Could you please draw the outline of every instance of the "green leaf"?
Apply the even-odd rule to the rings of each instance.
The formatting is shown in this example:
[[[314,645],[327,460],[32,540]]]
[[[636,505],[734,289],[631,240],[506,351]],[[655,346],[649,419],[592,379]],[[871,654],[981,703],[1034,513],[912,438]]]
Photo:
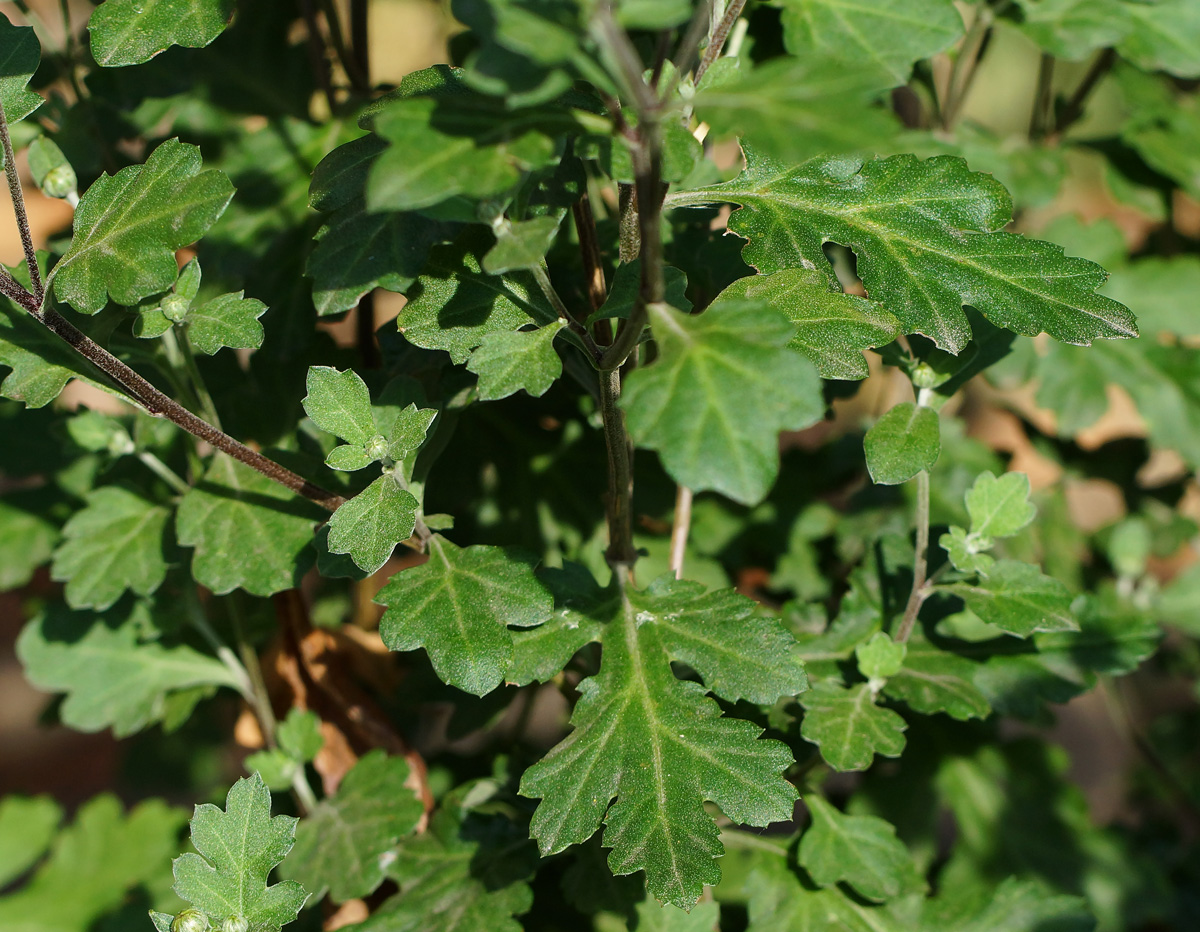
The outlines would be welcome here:
[[[320,316],[334,314],[357,306],[364,295],[378,287],[394,292],[404,292],[414,283],[425,265],[433,245],[452,239],[455,226],[413,213],[367,212],[363,200],[358,198],[332,215],[314,238],[317,243],[306,263],[305,274],[313,280],[313,300]]]
[[[539,578],[553,594],[555,610],[549,620],[535,627],[519,629],[513,632],[513,660],[505,675],[506,681],[521,686],[534,682],[547,682],[564,669],[574,654],[586,645],[600,638],[605,620],[613,617],[619,605],[619,593],[612,589],[601,589],[589,570],[579,564],[567,563],[560,569],[546,569],[539,574]]]
[[[876,484],[893,485],[908,481],[922,471],[930,469],[936,462],[940,453],[940,426],[937,412],[931,408],[911,402],[903,402],[890,409],[871,428],[864,437],[864,449],[869,473]]]
[[[59,538],[59,529],[46,515],[55,499],[42,490],[33,489],[8,492],[0,498],[0,592],[12,590],[28,583],[36,569],[50,559]]]
[[[533,574],[534,557],[514,549],[484,546],[460,548],[437,534],[429,541],[429,560],[424,565],[396,573],[376,597],[386,608],[379,630],[389,650],[426,649],[437,675],[444,681],[474,695],[484,695],[500,684],[513,655],[512,638],[507,626],[528,627],[543,624],[550,616],[552,605],[550,594]]]
[[[94,732],[111,726],[116,737],[128,736],[162,719],[167,710],[166,703],[170,693],[196,686],[238,686],[226,665],[185,645],[173,646],[141,639],[142,625],[136,612],[119,606],[100,616],[90,612],[72,612],[57,604],[27,624],[17,641],[17,652],[30,682],[42,690],[67,693],[58,713],[63,723],[79,731]]]
[[[40,63],[40,44],[32,26],[14,26],[5,15],[0,15],[0,99],[7,121],[11,124],[17,123],[35,110],[44,102],[42,96],[26,87]]]
[[[295,493],[224,454],[216,454],[202,481],[182,498],[177,512],[176,531],[179,544],[196,548],[191,568],[197,581],[219,595],[240,587],[251,594],[265,596],[297,586],[312,559],[311,543],[314,526],[320,519],[320,510],[297,498]]]
[[[763,154],[794,164],[814,156],[876,149],[880,140],[894,135],[899,125],[888,111],[871,103],[896,82],[888,73],[873,67],[842,68],[829,59],[804,56],[800,58],[782,57],[751,67],[749,62],[729,58],[710,69],[694,97],[695,115],[710,125],[713,138],[737,136],[749,139]]]
[[[585,320],[589,325],[598,320],[611,318],[628,319],[638,301],[641,284],[640,258],[618,265],[614,272],[604,304]],[[671,266],[664,266],[665,301],[678,310],[690,310],[692,306],[686,295],[688,283],[686,275],[680,270]]]
[[[523,878],[532,873],[526,834],[502,816],[486,820],[443,808],[433,815],[429,832],[401,840],[387,874],[399,884],[400,892],[383,903],[366,922],[354,927],[354,932],[519,932],[523,927],[511,917],[528,912],[533,904],[533,892]]]
[[[302,763],[312,761],[325,743],[320,731],[320,720],[316,714],[310,711],[302,711],[293,707],[283,721],[278,724],[276,735],[280,748],[295,760]]]
[[[197,805],[191,821],[191,839],[197,853],[186,852],[174,861],[175,892],[217,923],[230,918],[245,919],[251,932],[277,932],[284,925],[294,920],[308,896],[300,884],[289,880],[267,886],[267,877],[292,849],[297,820],[291,816],[270,816],[271,800],[270,792],[257,776],[239,780],[228,792],[225,811],[211,804]]]
[[[497,240],[496,244],[484,257],[482,263],[483,270],[493,275],[515,270],[534,267],[542,260],[557,236],[560,220],[555,216],[544,216],[517,222],[502,219],[493,230]]]
[[[879,304],[834,290],[826,275],[812,269],[785,269],[773,274],[751,276],[737,280],[718,295],[709,310],[726,302],[759,302],[781,312],[799,329],[787,346],[802,353],[812,361],[822,378],[856,380],[868,377],[868,367],[862,352],[866,349],[886,345],[900,335],[899,322]]]
[[[760,727],[722,714],[719,706],[704,694],[709,690],[732,702],[742,698],[767,703],[802,690],[807,682],[793,642],[776,621],[757,616],[751,602],[729,590],[706,593],[701,585],[665,577],[643,592],[632,589],[606,606],[611,613],[600,635],[602,658],[599,673],[581,682],[570,735],[523,775],[520,794],[542,798],[530,827],[545,856],[586,840],[604,823],[603,845],[612,849],[607,863],[615,875],[646,870],[648,891],[658,899],[687,909],[694,905],[704,884],[715,884],[721,876],[715,860],[724,850],[703,802],[712,801],[734,822],[759,825],[790,818],[796,790],[780,776],[792,758],[778,742],[759,740]],[[670,661],[686,663],[702,678],[704,685],[677,680]]]
[[[1071,613],[1072,595],[1062,583],[1041,573],[1036,566],[1013,560],[1002,560],[997,562],[977,584],[956,583],[939,587],[939,591],[950,592],[960,597],[969,609],[986,622],[1019,637],[1027,637],[1036,631],[1077,631],[1080,627]]]
[[[1200,77],[1200,9],[1190,0],[1160,0],[1156,3],[1130,2],[1126,4],[1126,12],[1133,22],[1132,30],[1117,47],[1122,56],[1147,71],[1162,70],[1182,79]]]
[[[375,457],[367,451],[367,445],[342,444],[332,449],[326,459],[326,465],[331,468],[343,471],[355,471],[366,467],[376,461]]]
[[[828,58],[856,68],[872,68],[889,74],[894,84],[906,84],[911,73],[913,62],[928,58],[947,48],[963,34],[963,22],[952,0],[880,0],[864,6],[849,0],[782,0],[783,40],[789,52],[801,59]]]
[[[825,409],[818,376],[809,362],[785,348],[793,329],[778,313],[756,303],[726,303],[697,316],[686,315],[664,305],[651,305],[648,314],[660,355],[651,365],[637,369],[626,378],[621,400],[631,436],[637,445],[658,451],[667,472],[679,483],[695,490],[714,489],[743,504],[755,504],[766,495],[778,471],[778,433],[785,429],[801,429],[820,419]]]
[[[402,836],[412,831],[424,812],[422,804],[406,784],[410,769],[403,758],[388,758],[384,751],[376,749],[360,759],[344,778],[335,795],[325,800],[297,827],[295,846],[282,869],[283,875],[300,882],[317,901],[328,891],[332,900],[339,903],[370,894],[383,882],[390,852]]]
[[[469,234],[453,245],[434,248],[422,275],[407,293],[409,300],[397,319],[397,324],[407,340],[421,348],[446,350],[455,363],[463,363],[488,333],[515,331],[528,324],[544,325],[556,321],[557,315],[545,299],[532,276],[526,272],[516,272],[494,277],[482,272],[478,255],[483,249]]]
[[[410,403],[398,412],[388,431],[388,456],[395,461],[402,461],[418,450],[424,442],[430,427],[437,414],[437,410],[430,408],[417,408],[415,403]],[[377,423],[382,427],[386,427],[382,417],[377,415]]]
[[[171,138],[157,147],[144,164],[125,167],[113,176],[102,174],[83,195],[76,210],[71,246],[53,270],[55,295],[81,312],[92,314],[103,308],[110,294],[119,305],[134,306],[145,297],[168,289],[178,276],[174,251],[198,240],[223,213],[234,191],[226,175],[215,169],[201,171],[200,148]]]
[[[646,899],[637,904],[636,911],[637,921],[636,932],[711,932],[719,927],[720,915],[720,905],[713,901],[698,903],[688,912],[675,906],[661,904],[651,899]]]
[[[195,48],[207,46],[223,32],[231,20],[234,10],[234,0],[106,0],[93,13],[88,23],[92,54],[99,65],[111,67],[140,64],[147,61],[173,45]]]
[[[895,828],[885,820],[874,816],[856,816],[843,814],[816,792],[804,797],[813,823],[803,832],[797,852],[797,859],[816,883],[824,887],[845,881],[860,895],[870,900],[881,901],[895,897],[907,888],[918,885],[915,865],[906,846],[896,835]]]
[[[974,718],[987,718],[991,711],[990,703],[973,681],[978,664],[948,651],[939,649],[925,641],[917,634],[908,643],[903,666],[894,674],[889,677],[882,691],[888,698],[902,700],[914,711],[928,715],[942,712],[958,720]]]
[[[0,889],[6,888],[37,862],[47,850],[55,836],[63,812],[52,798],[44,795],[35,797],[7,796],[0,800]]]
[[[374,481],[367,489],[352,498],[336,510],[329,522],[328,548],[331,553],[350,555],[358,567],[368,574],[373,574],[387,562],[397,544],[409,538],[413,532],[419,503],[411,493],[401,487],[393,475],[385,473]]]
[[[257,321],[267,310],[267,305],[256,299],[243,297],[244,292],[240,291],[222,295],[188,311],[185,318],[189,340],[195,348],[210,356],[223,347],[253,349],[261,346],[264,335],[263,326]]]
[[[902,642],[893,642],[886,632],[878,631],[869,640],[859,643],[855,649],[856,662],[860,673],[869,679],[883,680],[895,675],[903,666],[906,654],[906,644]]]
[[[965,497],[966,508],[971,518],[971,535],[980,538],[1003,538],[1013,536],[1030,523],[1036,515],[1036,507],[1029,501],[1030,487],[1028,476],[1024,473],[1008,472],[997,478],[990,472],[985,472],[978,477]]]
[[[553,345],[554,338],[566,324],[561,320],[533,331],[495,332],[487,334],[478,348],[474,350],[466,367],[479,376],[479,396],[481,400],[494,400],[507,397],[522,389],[535,398],[543,395],[562,373],[562,362]]]
[[[349,442],[364,444],[376,434],[375,422],[372,415],[369,390],[361,378],[351,369],[340,371],[332,367],[314,366],[309,368],[307,378],[307,394],[302,402],[307,415],[320,429],[340,437]]]
[[[903,718],[895,712],[875,705],[875,697],[867,683],[848,688],[830,680],[822,680],[800,699],[805,711],[800,734],[807,740],[819,746],[822,757],[837,771],[866,770],[876,754],[887,757],[899,757],[905,745],[904,732],[907,726]]]
[[[126,814],[117,798],[105,793],[86,802],[77,810],[74,822],[57,833],[47,859],[37,869],[29,881],[15,891],[0,897],[0,927],[7,932],[92,932],[99,919],[117,909],[140,887],[154,887],[174,849],[185,814],[157,799],[141,803]]]
[[[1194,565],[1175,576],[1162,590],[1155,606],[1157,616],[1165,622],[1194,636],[1200,636],[1200,566]]]
[[[1008,877],[994,890],[982,910],[961,928],[962,932],[1025,932],[1032,929],[1052,929],[1064,932],[1093,932],[1095,921],[1082,897],[1054,893],[1042,882]]]
[[[88,494],[85,508],[75,513],[63,528],[64,541],[55,552],[51,573],[53,579],[66,582],[65,599],[72,608],[108,609],[127,589],[145,597],[158,589],[166,575],[166,525],[171,511],[119,486],[104,486]]]
[[[1011,201],[1001,185],[986,175],[970,172],[962,159],[939,156],[922,161],[907,155],[871,160],[816,158],[796,167],[773,161],[750,150],[745,171],[732,181],[696,191],[668,195],[668,207],[729,202],[742,205],[730,218],[730,229],[750,239],[743,256],[762,272],[805,266],[824,269],[831,283],[835,279],[822,247],[829,240],[853,249],[858,259],[857,270],[872,300],[880,302],[900,320],[905,332],[925,334],[950,353],[959,353],[972,336],[962,305],[969,303],[995,324],[1031,337],[1044,331],[1059,341],[1085,345],[1098,338],[1128,338],[1138,332],[1128,308],[1093,292],[1106,278],[1104,270],[1086,260],[1066,257],[1058,246],[1000,231],[1011,220]]]
[[[1017,0],[1022,12],[1021,29],[1027,36],[1052,55],[1072,61],[1080,61],[1093,52],[1116,44],[1133,29],[1133,21],[1128,12],[1129,3],[1125,0]]]

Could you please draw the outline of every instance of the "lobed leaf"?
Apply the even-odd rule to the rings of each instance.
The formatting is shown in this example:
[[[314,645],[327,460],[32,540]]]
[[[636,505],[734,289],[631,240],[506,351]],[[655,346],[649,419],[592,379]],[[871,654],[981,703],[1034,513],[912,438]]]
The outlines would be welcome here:
[[[556,335],[567,324],[561,320],[533,331],[495,332],[487,334],[468,360],[467,368],[479,376],[479,396],[481,400],[494,400],[506,397],[523,390],[533,397],[541,397],[562,374],[562,361],[553,345]]]
[[[371,409],[370,393],[365,383],[352,369],[340,371],[331,367],[315,366],[309,368],[307,378],[307,393],[302,402],[307,415],[321,429],[356,444],[366,444],[377,432]]]
[[[816,792],[804,798],[813,822],[802,835],[797,852],[797,861],[820,886],[829,886],[845,880],[859,895],[874,901],[883,901],[895,897],[907,888],[920,885],[915,865],[906,846],[896,835],[895,827],[883,819],[873,816],[844,815]]]
[[[185,316],[188,337],[192,345],[205,354],[212,355],[223,347],[253,349],[261,346],[265,332],[258,320],[267,310],[267,305],[256,299],[243,297],[243,290],[222,295],[189,310]]]
[[[905,746],[904,732],[907,726],[903,718],[894,711],[876,705],[874,693],[866,683],[847,688],[831,680],[821,680],[799,701],[806,711],[801,726],[801,736],[820,747],[821,756],[837,771],[866,770],[876,754],[887,757],[898,757]]]
[[[955,583],[938,588],[959,596],[969,609],[985,621],[1019,637],[1027,637],[1036,631],[1076,631],[1080,628],[1071,613],[1072,595],[1062,583],[1041,573],[1036,566],[1013,560],[1001,560],[994,564],[977,584]]]
[[[373,574],[387,562],[397,544],[411,537],[415,524],[419,503],[411,493],[401,487],[393,475],[385,473],[364,490],[339,507],[329,521],[328,550],[335,554],[348,554],[364,573]]]

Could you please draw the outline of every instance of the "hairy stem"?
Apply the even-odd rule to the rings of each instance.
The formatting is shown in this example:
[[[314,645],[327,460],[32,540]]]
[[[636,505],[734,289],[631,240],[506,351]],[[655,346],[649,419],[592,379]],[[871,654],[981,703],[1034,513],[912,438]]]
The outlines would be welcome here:
[[[960,51],[953,64],[947,84],[945,100],[940,109],[943,129],[950,129],[954,124],[973,83],[981,56],[987,44],[994,18],[998,10],[994,11],[982,4],[977,10],[975,17],[964,38]]]
[[[607,523],[609,534],[609,545],[605,555],[611,567],[631,567],[636,560],[636,553],[633,547],[633,513],[632,509],[633,479],[632,465],[633,449],[626,427],[623,412],[618,406],[621,390],[621,380],[618,368],[600,372],[600,405],[607,451],[608,471]]]
[[[706,71],[717,59],[733,27],[742,14],[746,0],[731,0],[722,17],[713,30],[707,47],[697,68],[694,81],[698,84]]]
[[[690,528],[693,494],[692,489],[678,484],[676,497],[673,523],[670,541],[670,568],[677,579],[682,578],[685,554]]]
[[[32,295],[40,307],[44,297],[44,290],[41,278],[24,201],[22,188],[15,163],[15,158],[7,120],[2,103],[0,103],[0,146],[3,152],[5,174],[8,182],[13,207],[32,288]]]
[[[916,540],[914,557],[913,584],[903,617],[894,639],[898,642],[905,642],[910,636],[917,619],[921,607],[928,594],[926,588],[927,556],[929,537],[930,497],[930,479],[927,471],[923,470],[917,474]]]
[[[570,331],[577,336],[594,362],[598,361],[604,353],[593,339],[591,334],[570,312],[551,282],[544,258],[530,269],[539,287],[559,318],[567,324]]]

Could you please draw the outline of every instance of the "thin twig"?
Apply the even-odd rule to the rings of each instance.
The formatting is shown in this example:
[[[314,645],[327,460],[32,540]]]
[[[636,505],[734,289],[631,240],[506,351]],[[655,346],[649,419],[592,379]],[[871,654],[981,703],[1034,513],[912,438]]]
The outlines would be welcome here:
[[[1055,124],[1055,134],[1062,133],[1082,115],[1085,102],[1101,79],[1109,72],[1116,61],[1117,55],[1114,49],[1108,48],[1101,52],[1064,106]]]
[[[336,94],[332,84],[329,63],[327,59],[324,39],[322,34],[313,0],[301,0],[301,8],[306,27],[308,39],[307,43],[310,65],[326,99],[331,115],[337,112]]]
[[[560,319],[567,324],[572,333],[577,335],[594,362],[598,362],[603,355],[603,351],[595,342],[591,334],[570,312],[552,285],[544,259],[530,269],[544,295]]]
[[[5,172],[8,182],[12,203],[32,287],[32,293],[40,307],[44,297],[44,290],[41,278],[20,182],[18,174],[7,119],[1,102],[0,104],[0,144],[3,150]]]
[[[1053,100],[1053,81],[1055,57],[1043,51],[1039,61],[1037,88],[1031,112],[1028,133],[1029,140],[1036,140],[1044,137],[1052,119],[1051,113]]]
[[[363,78],[363,86],[357,89],[369,94],[371,84],[370,77],[369,33],[369,0],[350,0],[350,37],[351,51],[357,70]]]
[[[945,101],[940,108],[943,128],[948,129],[952,127],[957,118],[962,105],[973,83],[979,61],[993,22],[995,13],[982,4],[978,9],[970,27],[965,36],[960,51],[953,64],[947,83]]]
[[[734,25],[740,17],[745,5],[746,0],[732,0],[713,32],[695,75],[695,84],[699,84],[704,74],[717,59]]]
[[[592,311],[600,310],[607,298],[608,293],[598,235],[589,197],[586,191],[573,203],[572,209],[586,281],[586,290]],[[594,327],[602,344],[611,344],[613,334],[610,319],[596,321]]]
[[[926,581],[930,510],[930,482],[929,473],[923,469],[917,476],[916,538],[912,587],[903,618],[895,637],[896,642],[905,642],[911,634],[921,607],[928,594],[925,585]]]
[[[678,485],[675,503],[674,517],[670,542],[670,567],[677,579],[681,579],[683,575],[684,558],[690,529],[693,494],[691,489],[683,485]]]
[[[149,469],[162,479],[176,491],[181,494],[187,494],[191,488],[183,479],[154,454],[148,451],[141,451],[137,453],[137,458]]]

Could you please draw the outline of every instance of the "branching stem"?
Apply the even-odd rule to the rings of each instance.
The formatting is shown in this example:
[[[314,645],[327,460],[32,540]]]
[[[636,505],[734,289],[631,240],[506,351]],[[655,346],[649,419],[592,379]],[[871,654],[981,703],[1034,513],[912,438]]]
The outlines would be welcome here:
[[[930,482],[929,473],[923,469],[916,477],[917,486],[916,536],[912,587],[902,620],[895,637],[896,642],[906,642],[911,634],[921,607],[928,594],[926,587],[927,557],[929,537],[930,502]]]

